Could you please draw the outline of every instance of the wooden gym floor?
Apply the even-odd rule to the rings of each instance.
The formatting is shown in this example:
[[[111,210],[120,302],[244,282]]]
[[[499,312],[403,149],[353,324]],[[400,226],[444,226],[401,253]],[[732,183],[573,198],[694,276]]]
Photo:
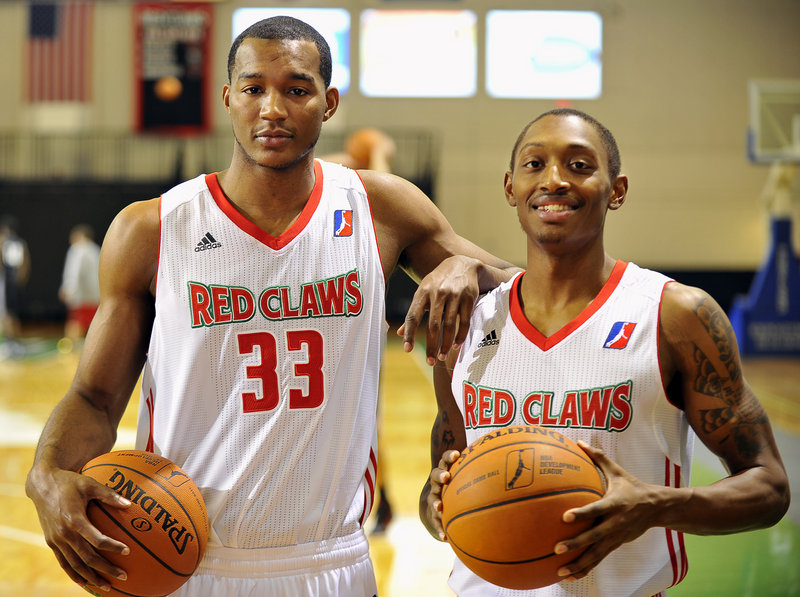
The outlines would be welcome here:
[[[43,541],[35,510],[24,494],[24,480],[31,463],[36,441],[48,414],[68,387],[78,359],[74,354],[59,354],[54,335],[41,334],[25,338],[25,356],[13,355],[0,343],[0,596],[63,597],[87,595],[68,579]],[[382,466],[395,516],[386,533],[371,536],[371,545],[381,597],[453,597],[446,584],[452,557],[448,546],[432,539],[417,520],[417,495],[429,472],[429,432],[435,409],[429,371],[419,351],[407,356],[391,332],[384,365],[381,432]],[[686,537],[690,563],[689,576],[680,586],[669,591],[670,597],[729,597],[800,596],[800,400],[800,359],[746,359],[744,373],[769,412],[791,478],[795,502],[788,516],[773,529],[720,537]],[[698,444],[692,484],[707,484],[725,475],[719,463]],[[122,420],[117,447],[133,447],[136,406],[134,399]]]

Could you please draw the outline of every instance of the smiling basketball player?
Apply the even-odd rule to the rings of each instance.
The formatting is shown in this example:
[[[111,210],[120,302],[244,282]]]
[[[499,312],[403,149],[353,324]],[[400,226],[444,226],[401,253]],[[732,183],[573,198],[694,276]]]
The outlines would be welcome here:
[[[653,596],[683,580],[688,568],[681,533],[723,534],[772,526],[782,517],[789,505],[788,480],[765,412],[743,377],[736,341],[728,318],[708,294],[606,254],[603,239],[606,215],[624,205],[629,179],[620,173],[619,151],[611,133],[591,116],[568,108],[545,113],[527,125],[516,142],[505,181],[506,201],[515,208],[527,241],[527,271],[480,300],[472,316],[469,335],[460,352],[434,368],[439,411],[431,436],[432,472],[421,496],[420,514],[432,535],[444,540],[441,522],[441,486],[449,480],[448,470],[462,449],[476,438],[506,425],[537,425],[554,428],[581,444],[604,472],[608,490],[601,500],[563,513],[565,523],[600,519],[592,529],[553,546],[554,553],[587,550],[558,573],[573,584],[560,583],[530,591],[507,591],[481,580],[457,560],[449,584],[460,597]],[[688,487],[694,434],[725,462],[731,475],[710,486]]]

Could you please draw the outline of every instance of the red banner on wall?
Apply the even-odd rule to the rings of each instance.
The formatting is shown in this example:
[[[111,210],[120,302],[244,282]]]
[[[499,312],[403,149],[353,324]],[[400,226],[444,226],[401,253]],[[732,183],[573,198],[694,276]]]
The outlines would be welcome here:
[[[135,88],[137,93],[136,110],[137,129],[143,132],[159,132],[175,134],[196,134],[211,130],[209,99],[209,87],[211,83],[213,6],[206,3],[178,2],[145,2],[134,5],[135,48],[134,53]]]

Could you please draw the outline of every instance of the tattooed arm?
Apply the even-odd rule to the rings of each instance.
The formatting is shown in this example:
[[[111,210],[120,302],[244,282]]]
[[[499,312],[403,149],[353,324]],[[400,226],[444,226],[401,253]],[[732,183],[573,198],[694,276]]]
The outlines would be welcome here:
[[[665,290],[662,306],[660,348],[662,374],[671,391],[679,391],[678,401],[683,404],[688,421],[704,444],[723,461],[729,472],[729,476],[709,486],[690,488],[685,504],[667,511],[660,525],[697,534],[722,534],[766,527],[776,523],[787,510],[789,502],[788,481],[766,412],[743,376],[736,339],[728,318],[716,302],[702,290],[672,283]]]
[[[421,521],[434,538],[444,541],[445,537],[441,524],[441,493],[443,484],[449,481],[449,468],[457,459],[462,449],[466,446],[466,434],[461,413],[453,396],[450,385],[453,365],[456,357],[456,353],[451,353],[445,362],[437,361],[433,369],[434,385],[438,406],[438,411],[431,433],[431,462],[432,470],[420,496],[419,509]]]
[[[672,401],[683,406],[688,421],[704,444],[725,463],[730,475],[709,486],[675,488],[646,484],[629,474],[600,450],[580,443],[605,473],[608,489],[604,499],[564,513],[565,522],[600,519],[600,523],[583,533],[556,546],[557,554],[589,547],[575,560],[560,570],[559,575],[573,579],[582,578],[611,552],[624,543],[634,540],[652,527],[663,527],[694,534],[725,534],[761,528],[775,524],[789,508],[788,480],[766,414],[742,375],[738,350],[731,324],[717,303],[706,292],[671,282],[663,293],[659,335],[659,359],[663,380]]]

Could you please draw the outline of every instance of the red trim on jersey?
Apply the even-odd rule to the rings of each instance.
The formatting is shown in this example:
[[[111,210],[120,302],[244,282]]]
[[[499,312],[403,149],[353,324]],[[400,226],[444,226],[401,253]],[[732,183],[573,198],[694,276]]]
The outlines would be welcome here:
[[[367,204],[369,211],[370,215],[370,219],[372,223],[372,229],[375,240],[376,248],[377,252],[379,256],[379,260],[382,266],[381,270],[384,275],[384,287],[386,287],[387,281],[385,273],[383,266],[383,261],[380,250],[380,244],[378,243],[377,232],[377,228],[376,228],[370,200],[366,187],[363,180],[358,172],[354,170],[364,188],[365,194],[367,197]]]
[[[154,450],[154,399],[152,389],[151,387],[149,390],[149,396],[146,400],[146,405],[149,416],[149,435],[146,444],[145,451],[152,453]]]
[[[665,528],[666,537],[668,549],[672,566],[673,576],[673,580],[670,586],[674,586],[678,581],[678,565],[677,556],[673,540],[673,532],[670,528]],[[670,463],[669,459],[665,459],[665,486],[670,486]]]
[[[657,349],[657,357],[659,370],[659,374],[662,390],[668,401],[671,404],[680,410],[684,410],[684,406],[674,402],[667,391],[667,386],[664,379],[662,363],[660,357],[661,353],[660,349],[661,337],[660,333],[661,325],[661,311],[664,293],[668,285],[674,281],[672,280],[666,282],[662,288],[661,294],[659,298],[659,302],[656,331],[657,331],[656,339]]]
[[[315,212],[320,202],[323,186],[323,176],[320,164],[315,160],[314,167],[315,182],[310,196],[298,218],[292,223],[290,227],[278,236],[274,237],[264,231],[242,215],[225,196],[220,187],[216,173],[206,175],[205,180],[214,200],[218,206],[232,222],[245,232],[267,246],[275,250],[281,249],[291,242],[306,226]]]
[[[360,526],[363,527],[368,517],[375,500],[375,483],[373,482],[372,473],[374,473],[377,479],[377,459],[373,448],[371,448],[369,458],[370,460],[364,474],[364,478],[367,482],[367,486],[368,492],[365,488],[364,497],[364,503],[363,510],[360,521]]]
[[[684,533],[665,528],[666,538],[672,566],[673,574],[673,583],[669,586],[675,586],[683,580],[688,572],[688,560],[685,548],[684,537]],[[681,487],[681,467],[677,464],[672,464],[667,457],[665,460],[665,486],[678,488]]]
[[[363,492],[363,497],[362,514],[359,523],[360,527],[364,528],[363,527],[365,522],[365,514],[367,511],[367,502],[368,498],[366,489]]]
[[[629,263],[617,259],[611,274],[598,294],[581,312],[577,317],[549,337],[545,336],[530,323],[526,317],[519,297],[520,285],[523,276],[517,276],[514,280],[510,297],[510,313],[513,321],[522,334],[543,351],[548,350],[563,340],[576,330],[601,308],[617,287]]]
[[[158,247],[158,253],[156,267],[157,265],[156,275],[154,285],[154,297],[157,296],[158,283],[159,273],[161,269],[160,267],[162,248],[162,243],[163,211],[163,195],[158,197],[159,224]]]
[[[680,582],[684,580],[688,573],[689,565],[688,556],[685,547],[685,543],[684,539],[685,535],[682,531],[678,535],[679,547],[681,555],[682,571],[681,576],[678,582]]]

